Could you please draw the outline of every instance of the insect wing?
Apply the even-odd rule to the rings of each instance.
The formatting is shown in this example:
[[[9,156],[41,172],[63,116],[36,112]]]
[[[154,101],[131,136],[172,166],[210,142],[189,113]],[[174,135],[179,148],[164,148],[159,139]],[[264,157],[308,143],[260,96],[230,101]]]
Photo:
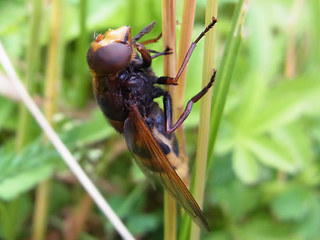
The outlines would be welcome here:
[[[195,223],[210,232],[209,226],[199,206],[183,182],[172,167],[166,156],[162,151],[153,135],[141,117],[136,107],[132,107],[128,118],[125,122],[124,129],[124,134],[128,147],[135,157],[135,159],[139,166],[145,174],[148,177],[157,179],[176,200],[185,210],[191,217]]]

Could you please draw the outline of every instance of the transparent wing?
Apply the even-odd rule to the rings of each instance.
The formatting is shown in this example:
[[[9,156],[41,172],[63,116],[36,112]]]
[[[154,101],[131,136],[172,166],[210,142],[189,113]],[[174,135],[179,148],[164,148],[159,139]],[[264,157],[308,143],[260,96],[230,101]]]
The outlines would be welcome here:
[[[124,134],[128,147],[133,154],[137,163],[147,177],[153,178],[157,179],[176,200],[185,210],[191,217],[195,223],[205,230],[211,231],[202,211],[197,203],[183,182],[174,170],[165,154],[162,151],[153,135],[141,117],[138,111],[135,107],[132,107],[128,118],[125,122],[124,129]]]

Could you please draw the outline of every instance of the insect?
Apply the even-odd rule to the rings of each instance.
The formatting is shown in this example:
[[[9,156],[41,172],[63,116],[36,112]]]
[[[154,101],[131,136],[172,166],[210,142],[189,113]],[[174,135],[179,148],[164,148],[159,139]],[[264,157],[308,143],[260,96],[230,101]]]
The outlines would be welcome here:
[[[137,163],[147,177],[157,179],[185,210],[200,227],[209,231],[209,226],[201,209],[177,173],[181,163],[179,156],[179,146],[174,132],[184,121],[191,111],[193,103],[197,102],[208,90],[213,84],[215,77],[215,69],[208,84],[196,95],[189,101],[182,115],[176,123],[172,125],[172,107],[170,94],[154,84],[175,85],[187,64],[192,53],[198,41],[213,27],[217,20],[213,17],[211,22],[191,45],[188,51],[180,69],[174,78],[166,76],[156,77],[151,68],[152,59],[164,55],[171,54],[169,46],[164,51],[160,52],[146,49],[145,44],[157,41],[160,37],[139,43],[140,38],[151,31],[156,23],[154,22],[142,29],[135,37],[131,38],[131,29],[128,25],[117,29],[107,31],[104,35],[100,34],[96,36],[87,53],[87,61],[93,75],[93,87],[96,99],[102,111],[113,127],[120,133],[124,134],[127,146],[133,155]],[[163,111],[153,99],[163,97]]]

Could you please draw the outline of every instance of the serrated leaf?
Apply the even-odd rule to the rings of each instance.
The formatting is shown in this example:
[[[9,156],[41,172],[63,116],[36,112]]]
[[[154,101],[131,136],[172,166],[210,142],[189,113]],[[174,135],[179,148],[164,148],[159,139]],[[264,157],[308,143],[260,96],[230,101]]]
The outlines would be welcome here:
[[[13,151],[9,152],[0,149],[0,199],[6,200],[10,200],[16,197],[22,193],[29,190],[38,183],[43,180],[49,177],[52,173],[54,169],[60,165],[63,161],[54,161],[59,159],[58,155],[53,149],[46,146],[41,145],[40,141],[36,141],[24,148],[20,154],[16,155]]]
[[[312,211],[312,205],[313,197],[312,192],[306,188],[298,186],[294,186],[281,194],[277,197],[271,202],[271,208],[274,214],[281,220],[291,220],[298,221],[304,219],[306,215]]]
[[[261,106],[261,110],[259,114],[257,114],[253,124],[254,132],[259,133],[264,132],[273,129],[281,127],[289,123],[293,123],[296,119],[307,113],[313,112],[318,109],[315,104],[319,104],[319,101],[314,101],[315,96],[319,96],[320,92],[320,84],[318,80],[312,76],[308,78],[307,77],[293,81],[285,81],[275,87],[268,95],[267,99],[265,99],[265,106]]]
[[[236,174],[244,183],[251,184],[256,183],[258,180],[258,174],[259,172],[257,163],[253,156],[244,148],[237,146],[233,154],[233,168]]]
[[[304,129],[301,125],[296,123],[286,127],[272,131],[272,137],[277,143],[282,145],[283,147],[287,149],[291,157],[297,166],[298,167],[302,168],[306,166],[311,163],[312,159],[312,148],[311,141],[306,133]]]
[[[8,201],[13,199],[17,196],[30,189],[38,183],[44,179],[48,178],[52,173],[53,169],[53,167],[49,165],[43,165],[45,166],[37,167],[36,171],[32,168],[24,171],[13,176],[9,177],[4,180],[0,182],[0,198]]]
[[[260,162],[267,166],[276,168],[276,169],[284,171],[288,173],[292,173],[296,171],[299,167],[292,158],[287,150],[281,146],[271,139],[266,137],[257,137],[251,138],[246,140],[246,146],[250,149],[251,153],[255,155]]]

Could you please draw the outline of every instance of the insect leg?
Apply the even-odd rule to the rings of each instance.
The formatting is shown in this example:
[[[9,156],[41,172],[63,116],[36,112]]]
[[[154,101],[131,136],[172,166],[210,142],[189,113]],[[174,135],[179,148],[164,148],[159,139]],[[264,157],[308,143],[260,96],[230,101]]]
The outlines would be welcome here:
[[[157,84],[172,85],[177,85],[178,83],[173,81],[173,78],[165,76],[161,76],[163,77],[159,77],[156,82]]]
[[[199,35],[194,42],[191,43],[191,45],[188,50],[185,57],[177,74],[173,79],[174,82],[177,82],[181,75],[187,65],[192,54],[196,46],[196,45],[201,38],[214,26],[217,21],[218,20],[214,17],[212,17],[212,21],[211,22]]]
[[[155,88],[154,95],[153,93],[153,98],[157,98],[163,95],[164,118],[165,116],[165,128],[168,133],[167,129],[171,128],[172,124],[172,102],[170,94],[166,91],[160,88]]]
[[[138,66],[141,67],[150,67],[152,60],[153,59],[159,56],[163,55],[167,55],[172,53],[170,48],[168,46],[164,51],[160,52],[159,52],[151,50],[151,51],[145,48],[145,46],[139,43],[136,43],[136,48],[139,52],[140,53],[142,58],[142,63]],[[150,53],[151,52],[155,52],[155,54],[151,56]]]
[[[152,58],[148,50],[141,44],[137,43],[137,47],[136,47],[137,49],[140,53],[142,58],[142,62],[141,67],[146,67],[146,68],[151,66]]]
[[[172,53],[171,49],[169,47],[165,47],[167,48],[163,51],[161,52],[153,51],[155,50],[150,50],[148,49],[149,52],[156,53],[150,57],[152,57],[152,59],[153,59],[159,56],[166,55],[168,55]]]
[[[150,32],[154,27],[156,22],[154,20],[152,23],[148,25],[139,32],[136,36],[132,38],[132,42],[133,44],[137,42],[140,39],[146,34]]]
[[[172,126],[172,118],[171,99],[169,95],[169,99],[167,96],[164,96],[164,107],[166,119],[166,131],[168,134],[174,131],[183,123],[190,113],[193,105],[195,103],[205,95],[205,94],[213,84],[215,80],[216,71],[214,70],[213,69],[213,74],[208,84],[196,95],[189,100],[185,109],[176,123]],[[170,103],[167,102],[170,101]],[[169,115],[170,119],[168,117]]]
[[[162,33],[160,33],[159,36],[153,39],[150,39],[142,42],[140,43],[144,45],[157,42],[162,36]]]

